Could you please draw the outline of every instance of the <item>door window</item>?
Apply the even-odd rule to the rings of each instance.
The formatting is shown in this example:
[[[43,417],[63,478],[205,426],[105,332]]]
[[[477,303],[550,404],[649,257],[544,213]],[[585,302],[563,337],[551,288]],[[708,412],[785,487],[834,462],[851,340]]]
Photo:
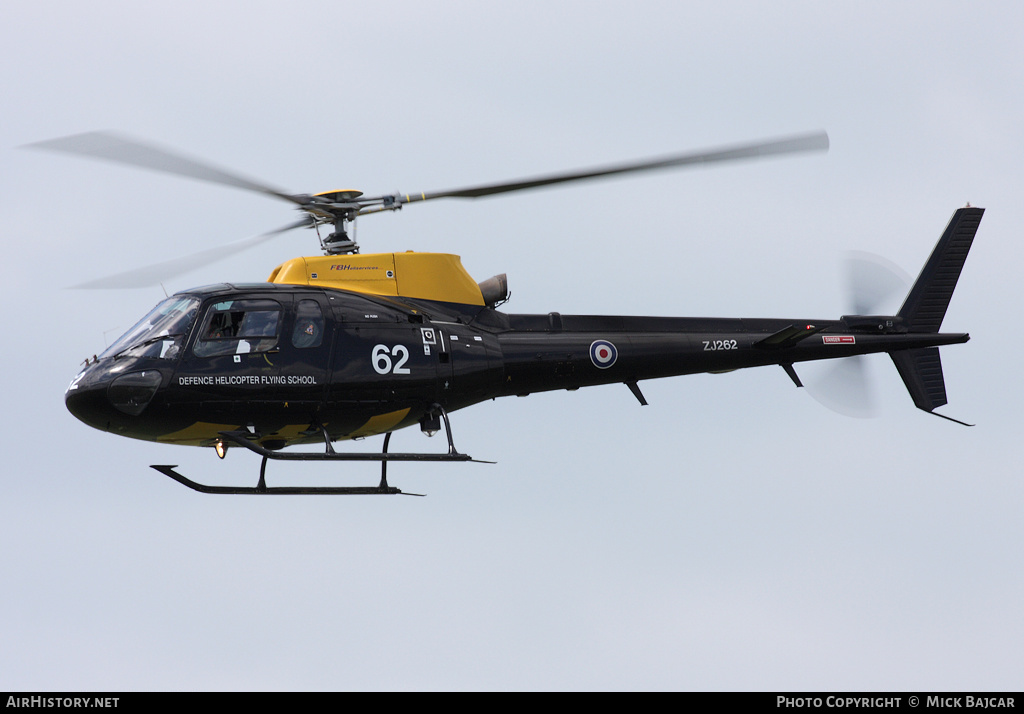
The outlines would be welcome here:
[[[194,353],[201,357],[220,355],[265,352],[272,349],[277,345],[281,321],[281,305],[275,301],[253,299],[226,301],[211,305],[194,348]]]
[[[317,300],[299,300],[297,307],[295,325],[292,335],[292,343],[294,347],[301,349],[317,347],[322,343],[324,328],[324,320],[321,308]]]

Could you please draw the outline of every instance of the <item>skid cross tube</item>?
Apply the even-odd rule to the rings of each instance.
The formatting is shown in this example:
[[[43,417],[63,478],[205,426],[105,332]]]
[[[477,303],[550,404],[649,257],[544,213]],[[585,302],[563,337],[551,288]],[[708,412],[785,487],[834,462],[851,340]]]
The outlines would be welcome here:
[[[299,461],[453,461],[486,463],[474,459],[469,455],[452,450],[447,453],[405,453],[365,452],[353,453],[337,452],[333,450],[322,452],[284,452],[271,450],[250,439],[252,435],[245,431],[224,431],[218,433],[225,439],[269,459]]]
[[[344,453],[335,451],[326,428],[322,425],[317,425],[324,437],[325,449],[324,453],[308,452],[285,452],[269,449],[258,443],[255,435],[245,430],[223,431],[218,434],[230,442],[243,447],[268,459],[307,461],[435,461],[442,462],[451,461],[485,463],[494,463],[474,459],[469,455],[458,452],[454,446],[451,427],[447,412],[437,403],[431,405],[430,411],[439,413],[444,422],[448,446],[448,453],[388,453],[387,449],[391,432],[386,433],[383,452]]]

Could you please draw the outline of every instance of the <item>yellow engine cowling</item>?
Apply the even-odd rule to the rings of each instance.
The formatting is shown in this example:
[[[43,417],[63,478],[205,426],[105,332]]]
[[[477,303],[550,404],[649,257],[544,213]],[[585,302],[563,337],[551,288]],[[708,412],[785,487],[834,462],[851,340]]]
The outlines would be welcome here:
[[[439,253],[420,253],[410,251],[401,253],[357,254],[294,258],[276,267],[267,280],[273,283],[316,286],[384,296],[403,297],[480,306],[485,304],[480,287],[463,267],[459,256]]]

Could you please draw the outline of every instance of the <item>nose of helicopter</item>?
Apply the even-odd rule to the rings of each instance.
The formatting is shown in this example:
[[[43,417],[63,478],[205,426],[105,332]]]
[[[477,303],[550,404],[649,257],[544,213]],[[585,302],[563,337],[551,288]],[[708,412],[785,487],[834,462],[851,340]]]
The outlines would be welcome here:
[[[155,369],[115,374],[99,365],[79,373],[69,386],[65,394],[65,406],[80,421],[100,430],[109,431],[115,426],[120,432],[133,421],[133,417],[139,417],[155,395],[162,380],[162,374]]]
[[[106,391],[110,380],[96,379],[97,375],[91,375],[86,371],[77,376],[68,388],[65,394],[65,404],[70,413],[85,424],[101,430],[109,430],[113,408],[106,396]]]

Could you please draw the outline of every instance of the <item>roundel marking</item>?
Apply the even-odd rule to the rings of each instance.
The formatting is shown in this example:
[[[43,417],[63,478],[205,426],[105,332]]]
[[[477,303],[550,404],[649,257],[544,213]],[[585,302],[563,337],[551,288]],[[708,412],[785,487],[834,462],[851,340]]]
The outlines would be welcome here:
[[[617,360],[617,349],[611,342],[604,340],[595,340],[590,347],[590,357],[593,364],[600,369],[606,369],[612,366]]]

